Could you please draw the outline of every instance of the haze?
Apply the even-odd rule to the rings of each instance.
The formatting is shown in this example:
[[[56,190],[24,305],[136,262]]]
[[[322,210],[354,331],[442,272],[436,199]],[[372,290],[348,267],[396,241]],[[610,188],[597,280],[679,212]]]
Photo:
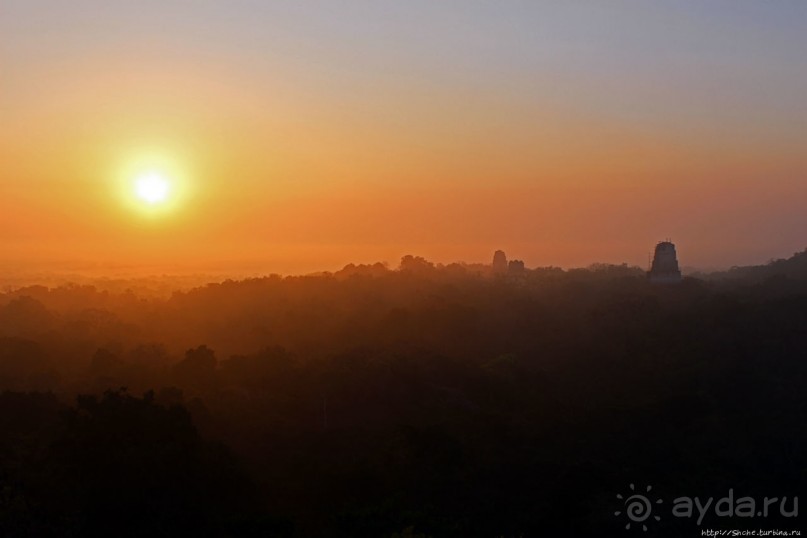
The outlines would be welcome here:
[[[396,261],[410,252],[438,262],[486,261],[497,247],[533,266],[577,266],[597,262],[644,264],[657,240],[673,238],[684,266],[714,267],[758,263],[803,249],[807,163],[807,4],[800,2],[465,2],[163,2],[39,1],[1,0],[0,15],[0,262],[9,267],[147,267],[157,271],[206,270],[301,272],[336,269],[350,262]],[[185,186],[183,197],[160,215],[146,215],[127,202],[124,185],[137,165],[153,161]]]

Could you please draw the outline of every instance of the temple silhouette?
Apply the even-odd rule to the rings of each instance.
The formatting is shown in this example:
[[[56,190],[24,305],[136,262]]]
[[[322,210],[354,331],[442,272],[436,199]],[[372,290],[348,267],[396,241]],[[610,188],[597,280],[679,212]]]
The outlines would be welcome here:
[[[505,252],[501,250],[496,250],[494,254],[492,265],[494,275],[495,274],[506,274],[508,270],[508,261]]]
[[[673,284],[681,282],[682,278],[678,263],[675,245],[668,240],[657,243],[650,270],[648,272],[648,279],[650,283],[657,284]]]

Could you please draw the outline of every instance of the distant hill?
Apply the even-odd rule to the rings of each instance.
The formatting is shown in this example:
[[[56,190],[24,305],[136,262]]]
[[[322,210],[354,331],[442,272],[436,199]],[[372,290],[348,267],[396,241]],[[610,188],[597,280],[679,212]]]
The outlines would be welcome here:
[[[736,267],[733,267],[726,271],[711,273],[704,277],[711,279],[725,279],[755,281],[759,281],[766,280],[773,277],[783,277],[795,280],[807,280],[807,249],[793,254],[790,258],[773,260],[764,265]]]

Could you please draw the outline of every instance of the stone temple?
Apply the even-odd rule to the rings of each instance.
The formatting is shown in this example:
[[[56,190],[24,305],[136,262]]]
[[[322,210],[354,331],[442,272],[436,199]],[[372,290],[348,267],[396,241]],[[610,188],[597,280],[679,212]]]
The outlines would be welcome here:
[[[508,262],[504,251],[500,250],[496,250],[494,254],[492,265],[494,275],[495,274],[504,274],[508,272]]]
[[[656,246],[651,268],[648,274],[648,279],[651,283],[658,284],[673,284],[681,282],[682,277],[679,269],[675,245],[669,241],[664,241],[657,244]]]

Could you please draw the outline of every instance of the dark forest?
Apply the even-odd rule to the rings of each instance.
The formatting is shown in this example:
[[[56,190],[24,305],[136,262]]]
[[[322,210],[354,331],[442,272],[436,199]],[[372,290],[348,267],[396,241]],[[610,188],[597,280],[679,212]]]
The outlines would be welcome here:
[[[794,498],[803,492],[807,477],[807,251],[766,265],[687,277],[678,285],[651,285],[640,268],[599,264],[585,269],[521,268],[496,276],[485,266],[435,265],[419,257],[406,256],[399,267],[351,265],[336,273],[220,282],[163,296],[105,290],[102,286],[25,287],[0,294],[0,536],[193,536],[364,537],[701,536],[701,529],[801,529],[801,519],[775,513],[763,519],[671,518],[626,531],[616,495],[649,485],[667,503],[681,495],[722,498],[730,489],[740,496]]]

